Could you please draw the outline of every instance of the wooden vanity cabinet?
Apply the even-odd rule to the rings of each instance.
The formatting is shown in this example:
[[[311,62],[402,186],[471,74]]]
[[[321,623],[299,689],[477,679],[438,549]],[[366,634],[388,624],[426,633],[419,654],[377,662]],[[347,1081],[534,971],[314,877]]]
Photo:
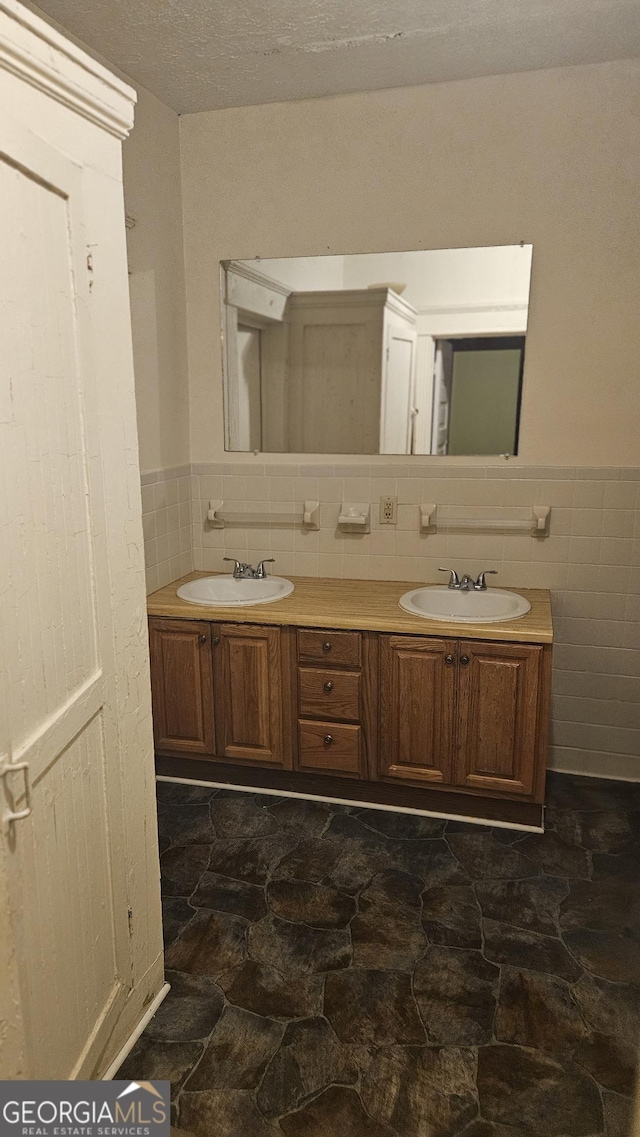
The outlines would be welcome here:
[[[157,751],[279,767],[290,766],[284,740],[282,701],[283,681],[280,648],[281,629],[276,627],[151,618],[149,624],[155,747]]]
[[[149,626],[152,701],[155,745],[156,750],[183,753],[187,755],[209,755],[215,752],[215,720],[213,690],[211,627],[208,623],[178,619],[150,618]]]
[[[217,757],[231,761],[258,762],[280,767],[286,765],[285,756],[282,705],[283,686],[280,643],[281,631],[278,627],[265,627],[253,625],[223,624],[215,626],[214,665],[214,687],[217,715]]]
[[[155,745],[162,771],[278,790],[308,793],[539,824],[544,793],[551,657],[551,644],[492,641],[360,630],[330,630],[302,627],[150,617],[150,637]]]
[[[458,691],[456,784],[485,792],[533,795],[535,789],[539,740],[538,727],[543,649],[538,645],[460,641],[458,651]]]
[[[295,725],[294,730],[294,768],[301,771],[362,779],[370,777],[369,769],[373,766],[375,727],[370,715],[370,686],[372,675],[375,682],[375,663],[372,657],[373,633],[353,631],[318,631],[310,629],[298,629],[293,633],[295,637],[296,672],[294,686]]]
[[[546,726],[541,700],[543,649],[538,645],[504,643],[381,635],[380,773],[383,778],[446,784],[492,795],[503,794],[534,796],[537,786],[539,762]]]
[[[456,642],[434,638],[384,635],[380,638],[380,772],[383,777],[427,782],[452,784],[454,779],[454,755],[456,675],[455,664]]]

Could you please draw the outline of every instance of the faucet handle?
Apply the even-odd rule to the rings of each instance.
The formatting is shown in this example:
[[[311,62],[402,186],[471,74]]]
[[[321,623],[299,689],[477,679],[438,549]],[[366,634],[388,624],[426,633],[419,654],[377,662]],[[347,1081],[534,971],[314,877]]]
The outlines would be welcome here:
[[[264,567],[266,563],[275,563],[275,558],[265,558],[259,562],[255,571],[256,578],[263,579],[267,577],[267,573]]]
[[[498,573],[498,570],[485,570],[480,573],[474,586],[475,590],[486,590],[487,588],[486,579],[485,581],[486,575],[490,574],[495,575]]]
[[[234,563],[233,575],[237,579],[245,568],[247,568],[245,564],[232,557],[223,557],[223,561],[228,561]]]
[[[454,589],[458,589],[460,586],[460,582],[456,570],[450,568],[446,568],[440,567],[437,571],[450,572],[450,578],[448,587]]]

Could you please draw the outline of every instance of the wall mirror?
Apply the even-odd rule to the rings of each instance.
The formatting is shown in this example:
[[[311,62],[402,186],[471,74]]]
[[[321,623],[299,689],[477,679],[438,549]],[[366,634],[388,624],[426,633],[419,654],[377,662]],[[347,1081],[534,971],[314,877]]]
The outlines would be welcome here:
[[[517,453],[532,256],[532,245],[353,255],[225,261],[221,263],[225,445],[226,450],[275,453],[350,454],[512,455]]]

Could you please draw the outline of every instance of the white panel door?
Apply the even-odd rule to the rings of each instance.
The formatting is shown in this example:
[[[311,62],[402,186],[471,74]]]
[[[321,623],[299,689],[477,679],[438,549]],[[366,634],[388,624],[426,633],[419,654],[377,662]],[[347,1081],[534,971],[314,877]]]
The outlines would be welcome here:
[[[242,451],[262,450],[262,398],[261,345],[262,333],[259,328],[238,324],[236,341],[237,345],[238,409],[238,432],[237,439],[238,449]]]
[[[386,341],[385,362],[382,390],[380,436],[380,453],[395,454],[406,454],[411,452],[412,430],[412,404],[416,334],[412,330],[388,329]]]
[[[446,340],[437,340],[434,364],[432,432],[431,454],[446,455],[448,451],[448,441],[450,414],[453,364],[453,350],[450,342]]]
[[[124,862],[111,826],[121,821],[112,797],[108,805],[108,756],[117,754],[117,726],[104,711],[106,702],[116,706],[111,603],[98,424],[90,347],[89,282],[82,216],[82,173],[79,167],[3,114],[0,125],[0,468],[3,572],[0,581],[0,614],[3,644],[0,705],[7,707],[0,765],[9,766],[0,796],[3,811],[25,809],[24,778],[30,778],[32,813],[2,830],[3,862],[9,884],[26,1042],[25,1076],[55,1078],[91,1076],[127,995],[128,927]]]
[[[295,306],[295,293],[292,297],[288,383],[289,451],[304,453],[377,453],[379,434],[382,346],[382,310],[372,305],[346,305],[339,299],[329,306],[319,292],[317,308],[310,303],[299,308]]]
[[[431,449],[435,348],[435,342],[432,336],[418,333],[416,344],[416,367],[414,397],[414,404],[417,414],[415,421],[413,454],[431,454]]]

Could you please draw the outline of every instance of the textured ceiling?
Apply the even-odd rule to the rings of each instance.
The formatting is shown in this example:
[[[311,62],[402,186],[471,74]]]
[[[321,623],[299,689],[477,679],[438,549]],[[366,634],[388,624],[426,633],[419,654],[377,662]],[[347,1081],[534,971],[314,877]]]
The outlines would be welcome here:
[[[39,0],[37,7],[180,113],[212,109],[624,58],[640,55],[640,7],[637,0]]]

